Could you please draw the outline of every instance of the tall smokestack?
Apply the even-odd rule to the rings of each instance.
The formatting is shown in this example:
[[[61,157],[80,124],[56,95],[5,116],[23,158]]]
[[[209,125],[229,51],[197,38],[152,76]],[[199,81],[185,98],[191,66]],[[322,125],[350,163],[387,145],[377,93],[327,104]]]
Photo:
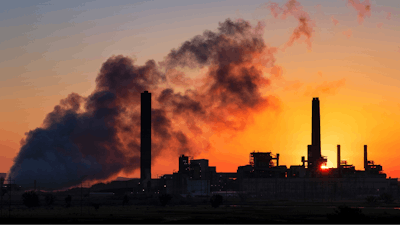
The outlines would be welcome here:
[[[364,145],[364,168],[366,171],[368,166],[367,155],[367,145]]]
[[[313,98],[312,105],[312,138],[313,154],[313,158],[316,159],[321,157],[321,143],[320,124],[320,108],[319,99],[317,98]]]
[[[339,170],[340,166],[341,157],[340,154],[340,145],[337,145],[337,167]]]
[[[141,93],[141,147],[140,145],[141,151],[141,180],[144,184],[146,181],[150,181],[151,177],[151,95],[148,91],[144,91],[144,93]]]
[[[320,124],[320,116],[319,99],[317,98],[313,98],[312,103],[312,144],[308,146],[308,162],[309,168],[315,168],[315,166],[317,166],[318,161],[321,157],[321,145]]]

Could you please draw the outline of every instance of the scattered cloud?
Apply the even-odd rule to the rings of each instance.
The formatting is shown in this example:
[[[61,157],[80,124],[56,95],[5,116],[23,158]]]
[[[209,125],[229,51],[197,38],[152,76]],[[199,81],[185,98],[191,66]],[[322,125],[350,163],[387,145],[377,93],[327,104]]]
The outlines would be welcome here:
[[[331,20],[335,26],[340,22],[336,19],[335,19],[333,15],[332,14],[331,19]]]
[[[358,18],[357,19],[360,25],[362,24],[365,18],[366,17],[370,17],[371,13],[371,5],[369,1],[370,0],[365,0],[361,2],[360,0],[348,0],[348,5],[352,6],[357,12],[358,14]]]
[[[349,29],[342,32],[342,34],[346,36],[348,38],[350,38],[352,35],[352,31],[349,27]]]

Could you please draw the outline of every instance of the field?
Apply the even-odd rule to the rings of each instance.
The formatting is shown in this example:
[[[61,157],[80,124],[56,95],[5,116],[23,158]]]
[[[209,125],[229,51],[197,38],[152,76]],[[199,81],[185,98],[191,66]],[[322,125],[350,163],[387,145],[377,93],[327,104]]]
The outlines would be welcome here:
[[[208,198],[201,198],[181,199],[173,198],[167,206],[161,206],[157,197],[138,197],[131,196],[128,205],[122,205],[123,196],[90,196],[82,197],[76,193],[71,193],[72,197],[71,207],[66,207],[64,197],[68,193],[56,194],[56,201],[50,206],[44,205],[44,194],[40,195],[41,206],[29,208],[23,205],[19,192],[12,196],[11,206],[7,200],[7,196],[3,196],[3,206],[1,212],[2,223],[118,223],[245,223],[372,223],[396,223],[400,218],[399,204],[395,202],[391,204],[380,203],[374,206],[369,205],[364,201],[299,202],[287,201],[272,201],[252,199],[247,199],[245,202],[235,198],[229,198],[218,208],[211,207]],[[353,207],[353,211],[337,210],[339,205],[345,205]],[[355,213],[356,208],[360,208],[360,214]],[[98,209],[94,208],[97,203]]]

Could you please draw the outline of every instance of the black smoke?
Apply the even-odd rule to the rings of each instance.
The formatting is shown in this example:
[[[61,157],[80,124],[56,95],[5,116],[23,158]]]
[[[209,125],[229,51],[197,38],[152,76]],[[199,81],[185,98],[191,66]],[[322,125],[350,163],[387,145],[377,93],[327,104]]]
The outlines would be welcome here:
[[[208,137],[215,132],[226,131],[234,131],[244,129],[252,114],[267,109],[269,100],[263,92],[270,82],[263,70],[274,66],[274,49],[266,46],[262,37],[261,26],[252,27],[248,22],[241,20],[235,22],[228,19],[219,26],[217,32],[207,31],[182,44],[180,48],[172,50],[166,57],[164,61],[159,63],[149,60],[142,66],[135,65],[132,59],[122,56],[113,56],[103,63],[96,81],[96,89],[89,97],[83,97],[73,93],[61,101],[45,119],[42,127],[28,132],[18,155],[15,159],[10,174],[17,184],[32,186],[34,179],[42,187],[58,189],[77,185],[84,181],[105,180],[122,172],[130,173],[139,168],[140,146],[140,93],[146,90],[152,93],[152,155],[153,159],[166,152],[176,155],[185,154],[195,155],[210,148]],[[183,83],[184,91],[175,89],[172,79],[175,72],[185,67],[206,69],[200,80],[179,71],[179,78],[196,84],[196,87]]]

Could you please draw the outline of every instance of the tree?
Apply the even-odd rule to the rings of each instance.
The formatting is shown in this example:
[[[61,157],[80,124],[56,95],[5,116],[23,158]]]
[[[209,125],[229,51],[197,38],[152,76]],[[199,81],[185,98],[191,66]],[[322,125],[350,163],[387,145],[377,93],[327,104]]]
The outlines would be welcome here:
[[[30,192],[25,192],[22,196],[23,204],[28,207],[31,208],[31,207],[35,207],[39,206],[39,198],[36,192],[32,191],[28,191]]]
[[[159,199],[162,206],[166,206],[170,201],[172,198],[172,196],[168,194],[163,194],[159,196]]]
[[[123,203],[121,204],[126,205],[129,203],[129,199],[128,195],[125,195],[123,199]]]
[[[66,207],[70,207],[71,205],[72,197],[73,196],[69,195],[65,198],[66,206]]]
[[[53,204],[55,200],[55,196],[53,194],[49,193],[45,195],[45,201],[47,206],[49,206],[53,205]]]
[[[362,212],[360,208],[351,208],[345,205],[341,205],[336,209],[334,214],[328,214],[327,217],[330,221],[331,222],[338,223],[336,222],[345,223],[362,223],[366,222],[367,218]]]
[[[394,200],[392,195],[389,193],[384,193],[380,195],[380,199],[384,201],[384,202],[388,204],[393,203]]]
[[[223,201],[223,197],[221,195],[217,194],[218,195],[213,195],[210,200],[212,207],[216,208],[220,206],[221,205]]]
[[[367,203],[371,205],[373,205],[377,203],[377,198],[373,196],[367,196],[366,199]]]

